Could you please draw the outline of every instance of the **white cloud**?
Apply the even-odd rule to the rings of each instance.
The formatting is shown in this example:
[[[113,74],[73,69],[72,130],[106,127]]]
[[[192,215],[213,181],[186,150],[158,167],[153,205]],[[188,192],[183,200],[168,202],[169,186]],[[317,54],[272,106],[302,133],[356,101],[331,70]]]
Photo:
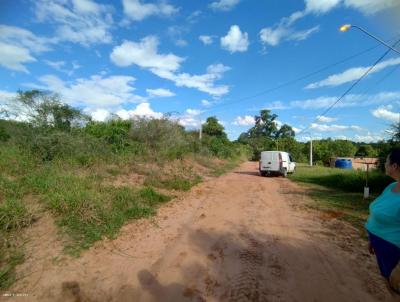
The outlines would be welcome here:
[[[186,113],[189,115],[196,116],[201,114],[202,112],[201,110],[197,109],[192,109],[190,108],[186,110]]]
[[[269,103],[263,107],[265,107],[265,109],[274,110],[279,110],[288,109],[288,106],[284,104],[280,101],[276,101]]]
[[[57,61],[43,60],[46,64],[55,69],[61,71],[65,65],[65,61]]]
[[[342,1],[343,0],[305,0],[306,7],[306,11],[311,13],[318,14],[322,14],[326,13],[334,8],[339,5]]]
[[[229,70],[230,68],[221,64],[215,64],[208,66],[206,74],[198,75],[193,75],[186,73],[178,73],[181,63],[184,59],[173,54],[158,54],[158,39],[152,35],[144,38],[139,42],[124,41],[121,45],[114,48],[110,56],[111,60],[118,66],[125,67],[135,64],[140,67],[148,69],[157,76],[174,82],[176,86],[181,87],[195,88],[214,96],[220,96],[229,92],[229,87],[225,85],[215,86],[214,82],[222,78],[223,73]]]
[[[177,71],[180,67],[180,63],[185,59],[170,53],[165,55],[157,53],[157,50],[159,42],[157,37],[153,36],[147,36],[139,42],[125,41],[119,46],[116,46],[113,50],[110,56],[111,60],[117,65],[123,67],[129,66],[135,64],[143,68],[150,68],[163,71]]]
[[[358,10],[367,15],[373,14],[383,10],[391,8],[397,6],[399,6],[400,4],[398,0],[344,0],[344,5],[348,7],[351,7]]]
[[[213,43],[213,36],[204,35],[200,35],[199,38],[200,41],[204,43],[202,44],[209,45]]]
[[[17,27],[4,25],[0,25],[0,65],[12,70],[28,73],[28,70],[24,64],[37,61],[33,54],[41,53],[50,50],[49,44],[52,42],[45,38],[36,36],[30,31]]]
[[[11,45],[0,42],[0,65],[9,69],[22,72],[29,73],[28,69],[22,64],[36,61],[35,57],[32,57],[28,49],[13,45]]]
[[[94,121],[98,121],[103,122],[107,120],[111,117],[111,113],[108,110],[100,108],[92,111],[89,109],[85,109],[84,111],[85,113],[90,115]]]
[[[392,106],[388,105],[390,106],[382,106],[377,108],[373,110],[372,111],[373,116],[377,117],[378,118],[386,120],[393,123],[398,123],[400,120],[400,112],[395,112],[391,111],[392,107]]]
[[[400,100],[400,92],[381,92],[373,95],[359,94],[350,94],[343,98],[341,102],[337,103],[336,108],[353,107],[360,107],[373,105],[380,104],[384,104],[394,102]],[[294,101],[289,102],[289,108],[314,109],[319,109],[326,108],[333,104],[339,98],[335,97],[324,97],[318,97],[318,98]]]
[[[212,102],[211,102],[207,100],[203,99],[202,101],[201,99],[201,103],[204,107],[208,107],[212,105]]]
[[[16,96],[16,93],[2,90],[0,90],[0,103],[3,102],[8,101]]]
[[[323,123],[329,123],[337,120],[337,118],[330,117],[324,116],[317,116],[317,121]]]
[[[113,9],[109,6],[100,4],[90,0],[35,0],[35,12],[37,19],[41,22],[48,22],[56,25],[56,41],[66,41],[80,44],[86,46],[93,44],[104,43],[111,43],[112,37],[110,31],[113,24],[112,13]]]
[[[368,133],[367,135],[357,135],[357,134],[350,140],[357,142],[362,142],[366,143],[377,142],[385,139],[385,137],[383,135],[377,134]]]
[[[311,28],[304,30],[295,30],[291,28],[286,24],[281,24],[275,27],[265,28],[261,29],[259,36],[262,43],[271,46],[276,46],[283,41],[301,41],[306,39],[313,34],[319,32],[319,26],[315,26]]]
[[[114,111],[109,110],[111,109],[97,108],[84,108],[84,112],[92,117],[93,120],[98,121],[106,121],[110,119],[114,115],[115,115],[124,120],[139,118],[154,118],[158,119],[163,117],[163,114],[155,111],[151,108],[149,103],[146,102],[138,104],[136,108],[129,110],[125,109],[121,109]]]
[[[144,3],[140,0],[123,0],[123,8],[124,12],[128,19],[135,21],[140,21],[151,16],[159,16],[168,17],[173,15],[177,13],[179,9],[169,4],[164,1],[162,1],[156,4],[152,3]]]
[[[233,123],[234,125],[243,126],[251,126],[255,124],[255,121],[253,116],[247,115],[242,117],[240,116],[236,117]]]
[[[365,67],[357,67],[351,68],[341,73],[332,75],[323,80],[309,84],[304,88],[308,89],[313,89],[328,86],[336,86],[341,85],[345,83],[359,79],[371,66],[367,66]],[[400,58],[392,58],[379,63],[369,72],[369,75],[376,73],[386,68],[391,66],[395,66],[400,64]]]
[[[143,102],[145,103],[138,104],[136,108],[135,109],[126,111],[122,110],[116,112],[116,114],[120,116],[122,118],[127,115],[131,118],[139,117],[143,118],[154,118],[158,119],[163,117],[163,114],[159,112],[155,112],[150,106],[151,105],[147,102]]]
[[[326,132],[345,131],[351,130],[356,131],[360,131],[364,130],[360,127],[355,125],[348,126],[342,125],[330,125],[322,124],[312,123],[310,127],[310,128],[316,130],[314,131]]]
[[[134,92],[135,88],[131,85],[135,80],[135,78],[130,76],[115,76],[103,77],[98,75],[94,75],[89,78],[79,78],[72,82],[65,82],[53,75],[47,75],[39,78],[42,85],[35,85],[31,84],[32,87],[52,91],[60,94],[63,100],[73,106],[82,107],[108,109],[117,107],[123,104],[145,101],[145,98],[135,95]]]
[[[305,0],[306,8],[306,12],[317,14],[324,14],[337,7],[341,5],[352,8],[358,10],[367,15],[373,14],[378,12],[392,7],[399,6],[398,0]]]
[[[178,46],[183,47],[188,45],[188,43],[183,37],[184,34],[188,31],[188,27],[180,26],[171,26],[167,28],[167,33],[171,39],[174,43],[174,44]]]
[[[171,92],[170,90],[161,88],[157,88],[159,89],[146,89],[147,94],[148,92],[149,97],[170,97],[175,96],[175,93]]]
[[[242,33],[238,25],[232,25],[229,31],[226,36],[222,37],[221,38],[220,43],[221,41],[221,47],[231,52],[231,53],[238,52],[243,52],[247,51],[249,45],[248,36],[247,32]]]
[[[214,10],[219,11],[228,11],[234,8],[240,1],[241,0],[221,0],[210,3],[210,7]]]
[[[202,16],[202,11],[198,10],[197,10],[193,12],[185,19],[191,24],[193,24],[197,23],[200,18],[201,14]]]

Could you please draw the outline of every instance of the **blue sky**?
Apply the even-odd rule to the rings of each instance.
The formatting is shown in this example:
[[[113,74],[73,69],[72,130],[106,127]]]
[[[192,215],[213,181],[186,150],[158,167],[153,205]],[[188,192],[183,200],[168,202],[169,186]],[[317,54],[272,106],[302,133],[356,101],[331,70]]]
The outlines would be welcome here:
[[[254,124],[253,116],[261,109],[270,109],[277,114],[279,123],[287,123],[298,131],[307,127],[307,132],[299,134],[298,139],[331,137],[370,142],[390,137],[387,131],[390,124],[399,120],[400,98],[400,56],[393,52],[389,53],[352,92],[324,116],[318,116],[328,107],[388,49],[356,29],[343,33],[338,30],[339,26],[346,23],[361,26],[391,44],[400,38],[400,0],[343,0],[265,1],[243,0],[176,1],[132,0],[98,1],[90,0],[1,0],[0,5],[0,105],[5,106],[16,91],[36,88],[49,90],[59,93],[65,102],[80,108],[97,120],[105,120],[113,113],[123,118],[130,118],[138,115],[156,117],[169,113],[187,128],[197,128],[200,120],[215,115],[225,127],[230,139],[235,139]],[[329,67],[306,78],[302,77],[327,66]]]

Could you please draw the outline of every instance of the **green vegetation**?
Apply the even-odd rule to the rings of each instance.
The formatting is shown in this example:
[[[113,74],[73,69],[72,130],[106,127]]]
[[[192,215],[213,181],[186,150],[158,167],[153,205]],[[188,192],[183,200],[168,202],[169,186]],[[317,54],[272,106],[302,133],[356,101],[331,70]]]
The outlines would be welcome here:
[[[244,146],[229,141],[222,127],[215,118],[206,121],[203,139],[199,142],[198,133],[187,131],[176,122],[167,118],[153,119],[139,118],[127,121],[114,118],[106,122],[94,122],[79,110],[62,103],[56,94],[35,91],[19,92],[17,98],[8,106],[9,110],[0,112],[5,119],[0,120],[0,288],[7,288],[15,278],[15,266],[24,260],[22,236],[24,228],[28,227],[46,211],[50,211],[64,238],[65,250],[72,255],[77,255],[96,241],[106,237],[113,238],[128,220],[154,215],[158,206],[171,199],[168,193],[160,194],[155,188],[179,191],[186,191],[201,181],[203,175],[192,167],[198,165],[207,171],[205,175],[212,175],[233,167],[226,162],[236,162],[247,158],[248,149]],[[143,183],[115,185],[115,179],[128,177],[131,173],[143,175]],[[26,118],[25,122],[14,121],[22,112]]]
[[[320,185],[329,188],[336,189],[347,192],[363,192],[366,182],[366,172],[359,170],[346,170],[327,167],[323,167],[317,166],[311,167],[303,165],[298,165],[295,173],[290,178],[295,181]],[[370,192],[376,194],[380,194],[386,186],[392,182],[391,178],[387,177],[380,170],[371,170],[369,174],[368,186],[370,187]]]
[[[363,199],[363,189],[365,185],[366,172],[351,170],[346,170],[324,167],[309,167],[301,164],[297,168],[296,173],[290,176],[291,179],[302,184],[306,189],[307,194],[315,201],[308,206],[316,209],[321,210],[333,217],[345,220],[351,223],[358,229],[363,237],[365,236],[364,228],[364,224],[368,214],[369,203],[378,195],[382,192],[385,187],[393,181],[380,171],[371,171],[369,179],[369,184],[371,195],[369,199]]]

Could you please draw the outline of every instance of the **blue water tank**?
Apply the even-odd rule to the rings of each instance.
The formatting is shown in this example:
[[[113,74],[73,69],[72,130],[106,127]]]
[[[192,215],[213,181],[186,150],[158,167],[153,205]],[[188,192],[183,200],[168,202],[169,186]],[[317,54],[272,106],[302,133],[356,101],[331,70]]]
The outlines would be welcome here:
[[[351,159],[347,159],[339,158],[335,160],[335,166],[336,168],[345,169],[352,169],[352,163]]]

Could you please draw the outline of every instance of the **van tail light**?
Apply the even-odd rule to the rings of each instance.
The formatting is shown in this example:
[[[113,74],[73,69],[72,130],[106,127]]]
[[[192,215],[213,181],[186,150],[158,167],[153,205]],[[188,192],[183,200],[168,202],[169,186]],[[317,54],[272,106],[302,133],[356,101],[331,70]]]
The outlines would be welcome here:
[[[283,165],[282,162],[282,156],[280,152],[279,154],[279,166],[281,170]]]
[[[261,161],[259,161],[259,170],[261,170]]]

